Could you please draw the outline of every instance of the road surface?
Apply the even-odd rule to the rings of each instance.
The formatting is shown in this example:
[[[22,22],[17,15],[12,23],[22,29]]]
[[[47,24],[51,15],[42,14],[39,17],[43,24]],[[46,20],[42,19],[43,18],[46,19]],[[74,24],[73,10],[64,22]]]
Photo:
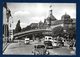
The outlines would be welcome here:
[[[34,44],[38,42],[37,41],[33,41],[35,42],[32,42],[28,45],[24,44],[24,42],[18,43],[13,43],[9,44],[5,51],[2,53],[5,55],[33,55],[32,51],[34,48]],[[70,52],[72,51],[66,47],[61,47],[59,48],[47,49],[50,53],[50,55],[76,55]]]

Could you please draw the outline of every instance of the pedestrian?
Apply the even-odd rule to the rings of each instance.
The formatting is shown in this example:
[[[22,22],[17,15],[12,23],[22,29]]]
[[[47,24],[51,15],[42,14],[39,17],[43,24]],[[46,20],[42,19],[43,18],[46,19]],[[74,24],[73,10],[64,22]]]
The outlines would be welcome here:
[[[74,43],[72,39],[70,42],[70,45],[69,47],[72,51],[73,49],[73,47]]]

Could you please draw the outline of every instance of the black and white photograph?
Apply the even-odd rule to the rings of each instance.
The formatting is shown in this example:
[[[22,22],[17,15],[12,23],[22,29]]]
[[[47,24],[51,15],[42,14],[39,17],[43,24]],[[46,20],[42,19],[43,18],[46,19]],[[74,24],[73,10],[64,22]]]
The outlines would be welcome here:
[[[5,2],[4,4],[3,2],[3,45],[2,49],[3,55],[76,55],[76,3],[16,3],[18,2],[14,3]]]

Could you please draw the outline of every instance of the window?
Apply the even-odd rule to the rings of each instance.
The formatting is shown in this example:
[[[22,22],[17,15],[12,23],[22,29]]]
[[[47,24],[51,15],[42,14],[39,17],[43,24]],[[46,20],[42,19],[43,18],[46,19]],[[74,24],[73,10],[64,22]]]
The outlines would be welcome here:
[[[50,37],[49,40],[51,39]]]

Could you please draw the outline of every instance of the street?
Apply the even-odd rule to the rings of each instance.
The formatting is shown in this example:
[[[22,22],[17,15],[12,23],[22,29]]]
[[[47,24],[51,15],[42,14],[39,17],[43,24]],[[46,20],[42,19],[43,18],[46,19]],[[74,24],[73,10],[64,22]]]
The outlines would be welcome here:
[[[22,41],[18,43],[13,43],[9,44],[5,51],[2,53],[5,55],[14,55],[12,54],[17,55],[33,55],[32,50],[33,52],[34,46],[34,44],[39,43],[36,41],[32,42],[31,40],[30,44],[24,44],[24,42]],[[76,54],[72,54],[70,49],[69,49],[66,47],[61,47],[59,48],[47,49],[50,53],[50,55],[74,55]]]

